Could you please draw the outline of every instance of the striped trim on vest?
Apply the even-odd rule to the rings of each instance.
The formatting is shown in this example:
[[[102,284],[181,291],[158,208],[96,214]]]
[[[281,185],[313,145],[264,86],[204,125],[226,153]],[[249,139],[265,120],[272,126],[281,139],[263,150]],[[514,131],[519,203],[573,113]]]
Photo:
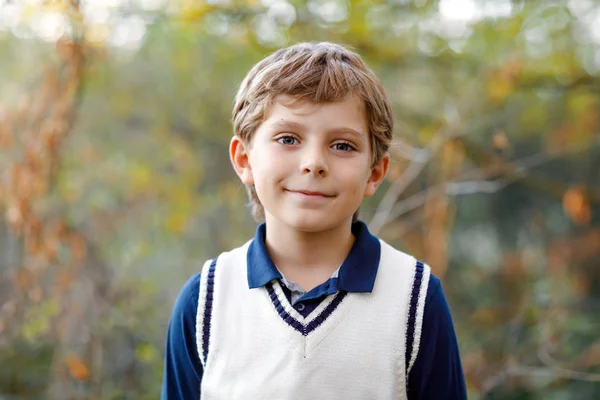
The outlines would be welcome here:
[[[214,293],[215,273],[217,261],[217,257],[211,261],[207,272],[205,267],[203,270],[206,271],[206,285],[204,289],[202,286],[203,279],[201,279],[201,286],[199,292],[198,311],[197,309],[198,316],[202,313],[201,347],[198,342],[198,351],[201,363],[205,366],[208,358],[208,353],[210,341],[210,335],[213,306]],[[198,332],[200,318],[197,317],[196,331]]]
[[[420,343],[425,302],[430,275],[430,267],[417,260],[413,282],[409,307],[407,326],[406,351],[406,375],[408,375],[414,364],[418,354]]]
[[[267,291],[275,309],[283,320],[289,325],[299,332],[306,336],[320,326],[333,312],[347,295],[347,292],[340,291],[335,296],[334,300],[314,319],[306,325],[303,324],[287,313],[274,290],[272,282],[269,282],[266,286]]]

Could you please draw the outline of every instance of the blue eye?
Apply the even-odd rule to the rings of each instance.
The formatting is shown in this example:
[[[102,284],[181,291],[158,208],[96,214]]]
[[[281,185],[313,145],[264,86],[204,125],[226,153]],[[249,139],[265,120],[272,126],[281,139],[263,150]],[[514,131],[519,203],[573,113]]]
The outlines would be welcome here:
[[[334,144],[334,149],[337,150],[345,152],[354,151],[355,149],[350,143],[346,142],[340,142],[342,143],[338,143]]]
[[[292,136],[283,136],[277,139],[278,144],[279,143],[285,145],[292,145],[296,144],[297,140],[297,139]]]

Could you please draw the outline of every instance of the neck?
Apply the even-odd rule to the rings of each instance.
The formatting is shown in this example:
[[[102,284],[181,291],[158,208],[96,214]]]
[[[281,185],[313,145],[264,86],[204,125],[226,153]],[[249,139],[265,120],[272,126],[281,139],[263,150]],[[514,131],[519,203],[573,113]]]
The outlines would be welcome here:
[[[352,219],[329,230],[318,232],[304,232],[282,224],[267,215],[266,222],[266,246],[270,256],[277,267],[285,276],[301,285],[306,291],[328,279],[343,262],[350,250],[355,239],[351,231]]]

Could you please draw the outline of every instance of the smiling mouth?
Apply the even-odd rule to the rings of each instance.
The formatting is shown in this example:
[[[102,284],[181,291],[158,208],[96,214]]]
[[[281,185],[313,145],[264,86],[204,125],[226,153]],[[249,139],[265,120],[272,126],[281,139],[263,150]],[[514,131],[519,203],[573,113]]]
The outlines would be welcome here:
[[[333,195],[327,194],[325,193],[312,191],[302,190],[286,190],[286,191],[307,196],[317,197],[330,198],[335,196]]]

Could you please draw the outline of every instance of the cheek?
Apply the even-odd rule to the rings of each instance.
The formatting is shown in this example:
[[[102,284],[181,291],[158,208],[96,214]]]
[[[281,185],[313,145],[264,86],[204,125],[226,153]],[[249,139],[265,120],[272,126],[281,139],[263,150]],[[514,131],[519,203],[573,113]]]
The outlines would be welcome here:
[[[260,164],[261,172],[273,177],[279,177],[288,173],[291,171],[295,170],[295,160],[293,155],[280,152],[269,152],[264,154],[260,160]]]
[[[278,154],[274,154],[271,152],[254,152],[250,161],[252,166],[253,176],[259,185],[262,183],[271,183],[280,181],[288,175],[291,169],[289,159],[287,159]]]
[[[256,179],[263,175],[265,170],[268,168],[266,166],[268,159],[264,151],[260,146],[257,146],[252,149],[249,160],[253,173]]]
[[[365,167],[361,165],[360,167],[356,168],[343,168],[343,178],[347,185],[353,194],[358,193],[362,193],[367,183],[368,179],[370,175],[370,170]]]

